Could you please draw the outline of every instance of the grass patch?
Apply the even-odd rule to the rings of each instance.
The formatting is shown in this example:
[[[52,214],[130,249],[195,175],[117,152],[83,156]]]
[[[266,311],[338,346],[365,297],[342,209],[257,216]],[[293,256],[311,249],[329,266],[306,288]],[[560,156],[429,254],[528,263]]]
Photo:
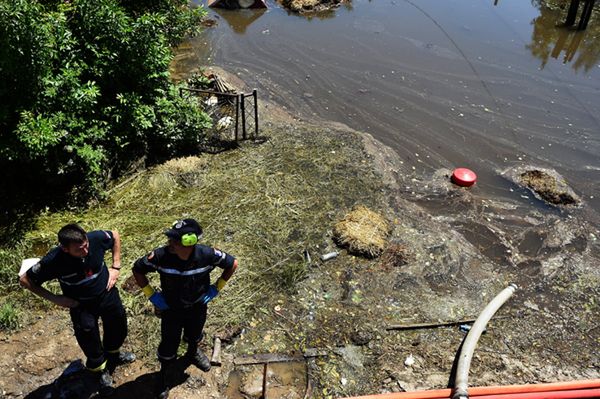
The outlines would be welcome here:
[[[273,130],[285,131],[286,135],[263,131],[271,139],[262,145],[248,144],[230,152],[173,160],[133,176],[115,185],[108,193],[106,201],[81,210],[44,214],[37,220],[37,228],[27,234],[22,244],[23,250],[12,255],[16,264],[24,257],[30,257],[33,243],[51,242],[62,225],[79,220],[85,229],[117,229],[122,234],[122,270],[119,286],[129,277],[132,263],[150,250],[165,243],[163,232],[176,218],[195,217],[204,227],[203,243],[222,249],[237,257],[241,266],[223,292],[210,306],[207,324],[207,333],[245,326],[257,304],[277,294],[293,291],[296,283],[304,278],[307,272],[303,254],[306,249],[316,254],[329,244],[334,223],[359,202],[373,209],[382,208],[383,191],[380,181],[371,168],[357,135],[324,128],[314,129],[294,129],[279,126]],[[132,345],[153,358],[159,339],[159,320],[153,315],[151,307],[137,289],[121,290],[121,295],[129,316],[130,342],[143,342],[145,345]],[[151,275],[154,285],[158,286],[158,276]]]
[[[19,325],[20,316],[18,310],[12,302],[8,301],[1,305],[0,306],[0,329],[5,330],[12,330],[16,329]]]

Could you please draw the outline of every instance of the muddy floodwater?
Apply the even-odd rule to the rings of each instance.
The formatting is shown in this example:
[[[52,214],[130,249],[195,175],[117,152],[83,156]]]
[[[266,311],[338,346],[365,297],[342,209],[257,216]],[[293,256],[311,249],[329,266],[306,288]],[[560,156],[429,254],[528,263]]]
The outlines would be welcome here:
[[[600,32],[600,10],[596,9],[587,30],[581,33],[556,26],[564,21],[565,11],[540,6],[537,1],[509,0],[490,1],[428,0],[355,0],[327,13],[307,15],[289,13],[272,1],[268,10],[209,10],[209,16],[217,20],[217,25],[183,47],[178,69],[185,73],[208,61],[237,74],[251,86],[258,88],[261,97],[270,99],[307,118],[334,120],[369,133],[398,152],[412,177],[424,182],[438,168],[469,167],[478,173],[478,192],[486,196],[538,207],[543,205],[528,196],[515,194],[514,186],[498,173],[507,168],[525,164],[555,168],[582,198],[586,208],[596,213],[600,210]]]

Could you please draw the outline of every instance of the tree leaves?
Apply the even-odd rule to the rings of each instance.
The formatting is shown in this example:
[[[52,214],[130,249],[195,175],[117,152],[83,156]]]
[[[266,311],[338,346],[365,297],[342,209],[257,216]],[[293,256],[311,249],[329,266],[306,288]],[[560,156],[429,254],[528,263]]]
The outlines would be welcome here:
[[[13,0],[0,0],[0,147],[5,159],[0,159],[0,168],[11,171],[11,166],[35,162],[35,166],[18,172],[30,174],[26,180],[48,180],[43,176],[63,176],[68,185],[85,187],[94,195],[110,173],[117,174],[141,157],[150,155],[150,161],[160,161],[200,141],[209,125],[208,118],[188,100],[181,99],[169,79],[168,67],[172,57],[171,46],[185,35],[197,32],[199,24],[193,25],[202,14],[202,10],[191,10],[185,1],[161,0],[146,3],[111,0],[73,0],[68,2]]]

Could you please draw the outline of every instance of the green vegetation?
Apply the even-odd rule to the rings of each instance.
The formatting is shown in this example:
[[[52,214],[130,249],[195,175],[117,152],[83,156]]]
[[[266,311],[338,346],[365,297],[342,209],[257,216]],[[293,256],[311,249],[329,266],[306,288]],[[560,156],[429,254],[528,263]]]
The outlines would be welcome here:
[[[43,1],[16,0],[0,0],[0,167],[6,175],[1,195],[0,232],[6,241],[30,227],[26,217],[36,212],[31,206],[62,205],[68,199],[76,201],[98,195],[107,181],[120,175],[141,159],[150,164],[160,162],[175,155],[194,153],[210,124],[208,117],[189,101],[179,97],[177,89],[169,79],[168,67],[172,57],[171,47],[186,35],[198,32],[204,11],[200,8],[191,10],[186,0],[160,0],[149,2],[106,0]]]
[[[296,288],[296,283],[305,277],[308,271],[303,252],[307,248],[314,258],[331,244],[330,235],[333,224],[358,202],[379,210],[383,196],[381,184],[368,163],[359,161],[367,158],[356,135],[329,130],[291,130],[288,126],[276,128],[287,133],[284,137],[264,130],[271,140],[261,145],[247,144],[235,150],[219,154],[175,159],[124,180],[109,191],[105,200],[88,208],[75,211],[49,212],[39,217],[37,227],[23,238],[23,250],[18,256],[29,257],[42,255],[56,239],[56,231],[66,223],[79,220],[86,229],[103,228],[120,230],[122,240],[123,269],[119,285],[124,303],[129,313],[130,334],[129,341],[141,355],[144,350],[152,362],[159,335],[158,319],[153,315],[151,307],[132,281],[131,266],[135,259],[165,242],[163,232],[176,218],[195,217],[200,221],[205,231],[203,242],[235,255],[240,260],[240,269],[211,307],[207,327],[207,334],[245,327],[259,307],[276,297],[288,297]],[[18,306],[29,310],[41,306],[20,289],[10,294],[11,299],[19,292]],[[154,285],[158,287],[158,276],[151,275]]]
[[[12,303],[13,302],[6,302],[0,306],[0,329],[7,330],[17,329],[19,322],[19,316],[18,312]]]

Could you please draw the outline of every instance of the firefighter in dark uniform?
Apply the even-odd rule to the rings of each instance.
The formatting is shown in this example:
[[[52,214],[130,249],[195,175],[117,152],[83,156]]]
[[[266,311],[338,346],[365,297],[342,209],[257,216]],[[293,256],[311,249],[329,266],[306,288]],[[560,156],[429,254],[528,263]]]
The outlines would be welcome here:
[[[115,284],[120,274],[120,238],[117,231],[98,230],[87,233],[78,224],[69,224],[60,229],[58,233],[59,245],[50,250],[44,257],[20,278],[21,285],[43,298],[63,307],[69,308],[76,339],[87,358],[85,367],[92,372],[98,372],[100,383],[100,392],[105,394],[112,392],[112,379],[110,374],[118,364],[135,361],[134,353],[120,351],[127,334],[127,323],[125,311]],[[43,282],[58,279],[63,295],[56,295],[42,287]],[[105,263],[104,257],[107,250],[112,251],[112,265],[109,270]],[[101,339],[98,321],[102,317],[103,329],[103,339]]]
[[[161,341],[158,348],[158,358],[161,364],[161,377],[160,398],[168,398],[178,348],[182,334],[188,345],[186,355],[189,362],[205,372],[211,367],[208,357],[198,348],[207,314],[207,303],[217,296],[237,268],[237,259],[224,252],[198,243],[202,233],[202,228],[195,219],[186,219],[175,222],[171,228],[165,232],[168,238],[168,245],[156,249],[136,261],[133,268],[133,274],[136,281],[146,296],[161,313]],[[155,291],[150,285],[146,273],[158,272],[160,276],[161,292]],[[209,273],[217,267],[223,269],[222,273],[212,286]]]

